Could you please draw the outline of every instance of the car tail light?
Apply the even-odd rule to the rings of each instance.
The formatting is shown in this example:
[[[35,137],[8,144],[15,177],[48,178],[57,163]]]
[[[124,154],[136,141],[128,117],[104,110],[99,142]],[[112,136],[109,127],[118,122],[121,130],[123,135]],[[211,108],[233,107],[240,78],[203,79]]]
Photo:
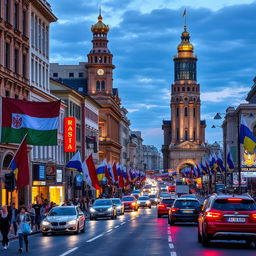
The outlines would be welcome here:
[[[250,215],[251,220],[256,221],[256,213],[254,213]]]
[[[166,205],[164,204],[160,204],[159,203],[158,208],[166,208]]]
[[[172,208],[171,211],[173,213],[177,212],[179,209],[180,208]]]
[[[221,218],[222,216],[223,215],[219,212],[209,211],[207,212],[206,213],[206,218],[210,220],[217,220]]]
[[[240,198],[229,198],[226,200],[233,202],[239,202],[243,200]]]

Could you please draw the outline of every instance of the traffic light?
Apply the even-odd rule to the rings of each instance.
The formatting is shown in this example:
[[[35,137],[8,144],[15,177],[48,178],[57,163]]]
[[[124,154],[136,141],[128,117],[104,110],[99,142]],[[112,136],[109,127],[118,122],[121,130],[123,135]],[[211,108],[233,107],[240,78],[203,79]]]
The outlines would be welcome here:
[[[5,189],[10,192],[14,191],[15,187],[15,176],[13,172],[9,172],[11,173],[6,173],[5,176]]]

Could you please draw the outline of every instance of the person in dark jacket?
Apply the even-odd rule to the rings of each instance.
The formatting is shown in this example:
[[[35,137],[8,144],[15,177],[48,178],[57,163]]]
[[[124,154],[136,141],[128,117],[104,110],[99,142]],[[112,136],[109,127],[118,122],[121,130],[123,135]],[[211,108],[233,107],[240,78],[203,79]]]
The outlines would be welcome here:
[[[8,213],[9,211],[10,220],[11,224],[11,228],[13,228],[15,237],[17,233],[17,230],[16,219],[19,212],[17,208],[15,207],[15,203],[12,203],[11,208],[10,206]]]
[[[20,212],[17,216],[16,222],[17,224],[18,229],[19,243],[19,252],[22,253],[23,249],[23,239],[25,242],[26,251],[27,253],[29,249],[28,246],[28,234],[24,234],[22,230],[22,223],[27,223],[31,224],[31,220],[30,215],[27,211],[26,207],[22,206],[21,208],[20,206]]]
[[[10,216],[9,214],[6,206],[3,206],[0,215],[0,228],[2,236],[2,241],[3,249],[6,250],[7,250],[9,243],[8,235],[10,230]]]

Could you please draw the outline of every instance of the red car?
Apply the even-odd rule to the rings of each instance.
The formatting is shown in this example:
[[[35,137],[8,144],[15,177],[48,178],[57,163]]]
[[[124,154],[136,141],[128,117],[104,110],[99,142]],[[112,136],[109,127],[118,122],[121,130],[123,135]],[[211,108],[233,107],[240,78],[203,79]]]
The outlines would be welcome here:
[[[133,210],[137,211],[138,209],[138,205],[137,200],[134,196],[130,195],[131,196],[126,196],[122,197],[122,202],[124,205],[124,209],[125,211],[129,210]]]
[[[158,203],[157,210],[158,218],[159,218],[163,215],[168,215],[168,212],[170,208],[171,208],[173,203],[175,200],[176,199],[167,198],[163,198],[159,204]]]
[[[202,246],[208,246],[211,240],[245,240],[249,246],[253,241],[256,242],[256,204],[254,200],[249,196],[239,195],[232,196],[228,195],[213,195],[206,200],[203,207],[198,219],[199,224],[198,229],[198,242],[202,242]]]

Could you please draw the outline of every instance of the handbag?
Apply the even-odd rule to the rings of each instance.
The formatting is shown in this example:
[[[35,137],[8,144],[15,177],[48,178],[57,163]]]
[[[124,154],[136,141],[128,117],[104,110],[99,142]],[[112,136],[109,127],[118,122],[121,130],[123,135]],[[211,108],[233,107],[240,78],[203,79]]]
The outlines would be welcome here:
[[[22,233],[26,235],[28,235],[32,232],[30,226],[30,224],[25,222],[23,222],[21,228]]]

